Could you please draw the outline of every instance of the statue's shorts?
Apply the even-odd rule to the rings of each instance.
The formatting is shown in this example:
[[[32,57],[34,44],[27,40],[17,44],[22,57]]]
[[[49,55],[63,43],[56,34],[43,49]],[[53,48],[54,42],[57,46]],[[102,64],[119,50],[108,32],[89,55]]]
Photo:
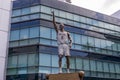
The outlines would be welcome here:
[[[58,47],[58,51],[59,55],[71,56],[70,55],[70,49],[68,44],[59,44]]]

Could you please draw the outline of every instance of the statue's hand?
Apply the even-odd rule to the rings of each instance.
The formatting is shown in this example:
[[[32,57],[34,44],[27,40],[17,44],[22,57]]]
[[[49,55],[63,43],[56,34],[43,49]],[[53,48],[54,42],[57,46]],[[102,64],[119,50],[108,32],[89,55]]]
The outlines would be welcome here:
[[[51,12],[54,16],[54,11],[52,11]]]
[[[69,44],[69,48],[73,47],[71,46],[73,45]]]

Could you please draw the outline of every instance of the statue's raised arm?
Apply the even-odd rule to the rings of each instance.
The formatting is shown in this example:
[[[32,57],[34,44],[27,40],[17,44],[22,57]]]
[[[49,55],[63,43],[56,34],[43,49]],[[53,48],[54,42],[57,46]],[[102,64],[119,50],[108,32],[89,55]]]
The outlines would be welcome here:
[[[52,10],[53,20],[54,27],[57,33],[58,33],[58,26],[55,20],[54,10],[53,12]]]

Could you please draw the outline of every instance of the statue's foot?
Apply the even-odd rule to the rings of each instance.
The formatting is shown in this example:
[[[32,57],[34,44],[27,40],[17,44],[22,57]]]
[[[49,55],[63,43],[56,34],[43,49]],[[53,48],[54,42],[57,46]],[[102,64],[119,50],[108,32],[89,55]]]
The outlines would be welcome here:
[[[70,73],[70,71],[71,70],[67,69],[67,73]]]
[[[59,73],[62,73],[62,68],[59,68]]]

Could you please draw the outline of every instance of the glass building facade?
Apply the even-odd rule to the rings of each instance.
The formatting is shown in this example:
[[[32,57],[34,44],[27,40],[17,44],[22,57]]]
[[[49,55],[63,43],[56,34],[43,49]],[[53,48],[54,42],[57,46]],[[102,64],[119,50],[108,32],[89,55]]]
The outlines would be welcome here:
[[[9,48],[9,55],[7,69],[7,80],[36,80],[40,79],[41,80],[45,80],[45,74],[48,73],[58,73],[58,57],[57,46],[56,33],[53,26],[52,22],[52,18],[51,11],[55,11],[56,21],[58,23],[64,23],[65,25],[65,30],[69,31],[72,37],[73,41],[73,45],[71,50],[70,67],[71,72],[76,72],[81,70],[85,71],[85,79],[88,80],[120,80],[120,24],[120,20],[109,16],[88,10],[79,7],[66,3],[54,0],[15,0],[13,6],[12,18],[11,25],[10,43]],[[63,71],[66,72],[66,62],[64,58],[63,57],[63,61],[62,68],[63,66]]]

